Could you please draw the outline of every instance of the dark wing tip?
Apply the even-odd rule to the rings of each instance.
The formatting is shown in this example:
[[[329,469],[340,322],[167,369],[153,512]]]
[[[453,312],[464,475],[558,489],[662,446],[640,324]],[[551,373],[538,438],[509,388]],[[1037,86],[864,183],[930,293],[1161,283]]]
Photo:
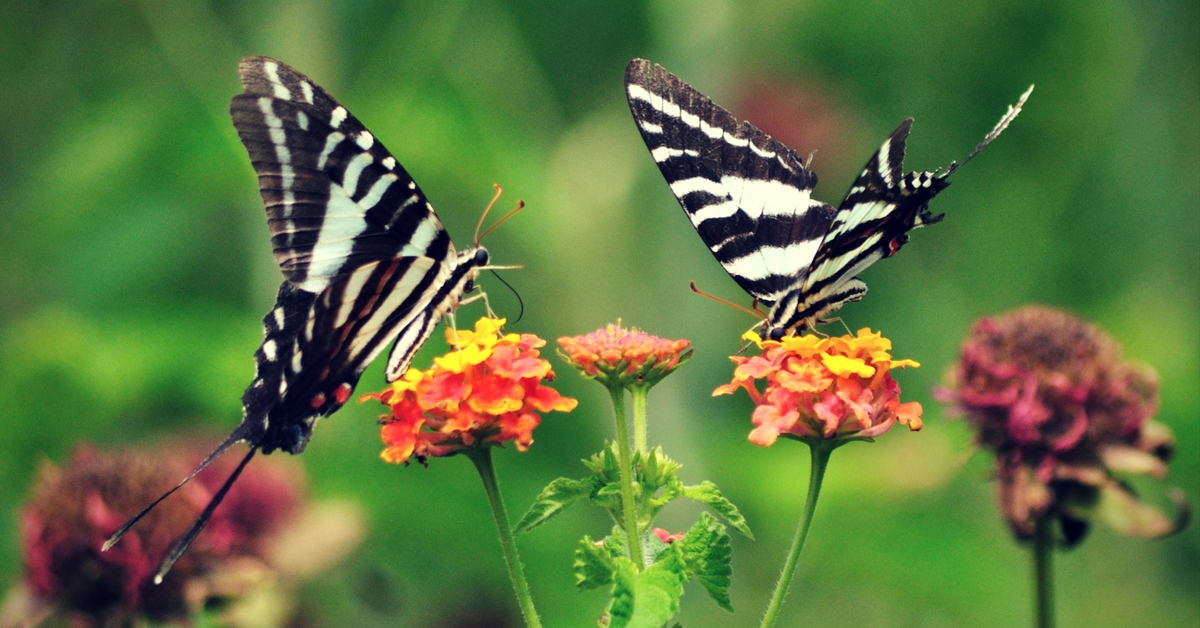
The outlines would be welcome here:
[[[264,67],[266,63],[271,62],[278,64],[282,67],[286,67],[281,62],[265,56],[251,56],[243,58],[239,63],[238,73],[245,92],[259,94],[270,93],[270,84],[264,74]]]
[[[631,60],[627,66],[625,76],[626,85],[639,85],[651,92],[659,95],[670,94],[689,94],[690,98],[698,98],[711,102],[708,98],[701,94],[684,81],[660,65],[641,58]]]
[[[653,64],[646,59],[634,58],[627,65],[625,73],[625,80],[626,84],[643,83],[650,72]]]
[[[265,56],[251,56],[243,58],[240,62],[238,69],[242,84],[247,93],[263,95],[274,95],[275,91],[276,80],[289,89],[302,82],[306,82],[316,87],[307,76],[285,63],[273,58]],[[274,66],[274,77],[268,76],[267,67],[268,63]]]
[[[910,132],[914,119],[910,117],[906,119],[890,134],[889,139],[894,143],[898,142],[902,145],[904,144]]]
[[[904,120],[889,136],[887,142],[888,149],[887,164],[892,182],[898,182],[903,176],[903,162],[906,151],[906,141],[913,123],[913,117]]]

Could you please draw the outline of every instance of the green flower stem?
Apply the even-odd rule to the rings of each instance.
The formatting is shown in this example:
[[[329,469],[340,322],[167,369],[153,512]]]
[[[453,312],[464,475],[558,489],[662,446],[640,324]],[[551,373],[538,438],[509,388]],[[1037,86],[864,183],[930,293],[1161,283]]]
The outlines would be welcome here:
[[[1034,565],[1036,584],[1036,625],[1040,628],[1053,628],[1055,624],[1054,611],[1054,593],[1052,565],[1054,542],[1052,526],[1053,518],[1046,514],[1035,521],[1034,555]]]
[[[634,443],[636,451],[643,454],[647,451],[647,440],[646,401],[649,387],[639,386],[632,386],[631,391],[633,402],[634,436]]]
[[[541,623],[533,603],[524,575],[515,540],[502,498],[492,459],[491,446],[483,446],[467,450],[467,455],[475,465],[483,482],[491,507],[499,533],[500,541],[518,601],[528,628],[541,628]]]
[[[645,566],[642,555],[641,536],[638,529],[638,506],[634,496],[632,473],[632,455],[630,449],[629,429],[624,404],[624,389],[619,386],[613,386],[608,389],[613,403],[617,433],[617,439],[624,524],[631,561],[641,570]]]
[[[841,443],[829,440],[820,440],[808,443],[811,450],[811,468],[808,491],[802,515],[786,561],[768,607],[761,624],[761,628],[768,628],[774,625],[784,598],[787,592],[810,527],[831,452]]]

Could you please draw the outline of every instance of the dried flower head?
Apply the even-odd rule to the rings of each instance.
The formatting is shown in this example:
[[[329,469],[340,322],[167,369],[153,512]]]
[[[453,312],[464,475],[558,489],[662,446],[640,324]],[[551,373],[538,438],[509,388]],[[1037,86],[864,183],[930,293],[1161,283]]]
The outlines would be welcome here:
[[[247,558],[264,559],[264,540],[295,512],[300,502],[301,480],[291,465],[282,473],[277,464],[265,463],[248,468],[198,539],[160,585],[153,585],[152,578],[173,541],[190,525],[231,469],[231,464],[219,460],[182,489],[181,494],[165,501],[127,534],[124,542],[103,553],[99,548],[127,517],[171,487],[172,479],[185,476],[201,458],[199,448],[169,447],[152,452],[135,450],[104,452],[86,446],[78,448],[64,469],[46,462],[38,477],[30,499],[22,514],[22,534],[26,587],[33,600],[77,626],[123,625],[129,623],[173,621],[187,618],[203,600],[189,595],[195,580],[220,569],[222,565]]]
[[[947,387],[937,390],[937,397],[965,415],[976,431],[977,444],[995,452],[1001,505],[1012,530],[1021,539],[1032,539],[1036,520],[1046,515],[1058,518],[1067,544],[1081,540],[1093,515],[1099,515],[1126,534],[1154,537],[1176,532],[1186,520],[1187,507],[1178,498],[1179,514],[1174,522],[1138,500],[1112,472],[1144,473],[1162,479],[1175,442],[1167,427],[1149,420],[1158,409],[1157,376],[1149,367],[1120,360],[1120,348],[1103,330],[1063,311],[1032,305],[995,318],[979,319],[963,345],[961,359],[947,374]]]
[[[780,435],[806,441],[827,439],[852,440],[869,440],[887,431],[897,422],[907,425],[912,431],[920,430],[922,409],[918,402],[899,403],[900,388],[889,373],[895,367],[920,366],[912,360],[894,360],[890,354],[891,341],[865,328],[856,335],[824,338],[812,335],[786,337],[779,341],[763,340],[754,331],[742,336],[763,350],[760,356],[734,356],[730,358],[736,365],[732,382],[714,389],[713,396],[731,394],[740,389],[746,390],[756,405],[751,421],[757,426],[748,437],[755,445],[770,446]],[[765,389],[760,392],[755,382],[765,379]]]
[[[412,367],[386,391],[363,396],[360,401],[375,399],[390,407],[391,413],[381,418],[381,437],[387,447],[380,456],[387,462],[402,463],[415,455],[420,462],[431,456],[449,456],[477,446],[489,446],[514,440],[519,451],[525,451],[532,442],[532,432],[540,423],[540,413],[555,411],[570,412],[577,404],[576,400],[562,396],[542,382],[552,382],[554,374],[548,361],[540,358],[538,350],[546,342],[532,334],[501,334],[504,319],[480,318],[473,331],[448,329],[445,335],[453,350],[434,360],[434,367],[424,371]]]
[[[608,325],[587,335],[559,338],[560,356],[580,371],[585,378],[594,379],[609,387],[652,387],[688,360],[694,352],[689,349],[690,341],[684,339],[670,340],[651,335],[635,328],[629,330],[617,324]]]

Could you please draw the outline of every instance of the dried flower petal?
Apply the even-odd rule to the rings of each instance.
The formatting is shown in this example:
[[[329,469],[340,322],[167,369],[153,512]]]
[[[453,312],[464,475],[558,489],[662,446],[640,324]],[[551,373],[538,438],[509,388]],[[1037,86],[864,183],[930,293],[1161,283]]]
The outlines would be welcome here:
[[[1099,516],[1124,533],[1142,536],[1160,536],[1178,531],[1186,520],[1186,505],[1173,521],[1139,501],[1112,472],[1116,471],[1164,477],[1174,442],[1167,427],[1149,420],[1158,411],[1157,376],[1149,368],[1120,360],[1120,347],[1101,329],[1065,312],[1041,307],[1026,307],[995,318],[980,318],[963,346],[961,359],[948,374],[946,387],[937,391],[937,397],[968,417],[979,445],[995,452],[1001,505],[1010,526],[1019,539],[1032,539],[1036,520],[1049,515],[1059,519],[1067,544],[1080,541],[1092,518]]]

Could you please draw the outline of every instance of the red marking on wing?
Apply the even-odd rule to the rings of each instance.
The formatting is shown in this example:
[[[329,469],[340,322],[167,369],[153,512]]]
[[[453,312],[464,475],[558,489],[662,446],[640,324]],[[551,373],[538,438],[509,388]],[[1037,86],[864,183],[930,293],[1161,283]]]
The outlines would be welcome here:
[[[344,404],[348,399],[352,391],[352,386],[348,383],[343,383],[335,390],[334,395],[335,401],[339,404]]]

